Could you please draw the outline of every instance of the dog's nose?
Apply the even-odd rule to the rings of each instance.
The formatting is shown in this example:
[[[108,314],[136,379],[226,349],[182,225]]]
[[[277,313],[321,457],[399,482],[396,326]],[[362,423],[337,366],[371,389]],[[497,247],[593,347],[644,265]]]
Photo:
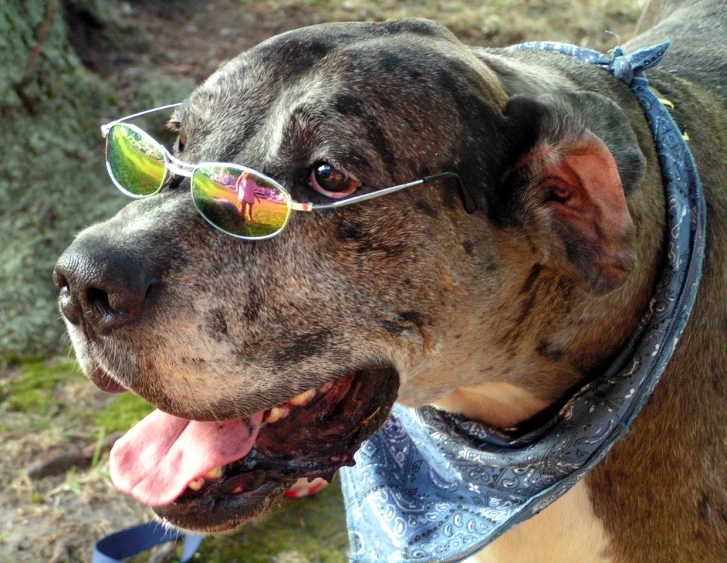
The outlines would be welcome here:
[[[102,238],[81,235],[60,257],[54,269],[53,278],[60,290],[59,303],[62,314],[71,324],[79,324],[83,319],[96,333],[105,334],[117,327],[126,325],[137,319],[142,311],[148,292],[153,280],[146,275],[140,262],[122,248],[114,247]]]

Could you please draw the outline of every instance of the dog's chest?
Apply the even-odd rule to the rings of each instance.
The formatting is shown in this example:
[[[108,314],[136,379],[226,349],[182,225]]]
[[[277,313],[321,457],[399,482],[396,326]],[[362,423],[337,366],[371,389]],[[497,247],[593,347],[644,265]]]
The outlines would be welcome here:
[[[609,539],[601,522],[594,514],[588,493],[587,485],[582,480],[560,499],[541,512],[505,534],[479,553],[468,559],[464,563],[611,563],[615,560],[608,556]]]

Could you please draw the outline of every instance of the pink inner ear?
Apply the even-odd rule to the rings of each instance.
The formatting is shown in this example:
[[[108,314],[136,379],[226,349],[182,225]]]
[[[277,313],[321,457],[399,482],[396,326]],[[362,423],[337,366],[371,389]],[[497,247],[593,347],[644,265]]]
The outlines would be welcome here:
[[[570,262],[584,271],[580,272],[594,291],[604,293],[619,286],[636,263],[630,241],[633,227],[616,163],[608,148],[598,137],[588,132],[575,146],[560,158],[558,162],[545,168],[546,185],[550,186],[553,198],[546,204],[552,208],[554,218],[562,234]]]

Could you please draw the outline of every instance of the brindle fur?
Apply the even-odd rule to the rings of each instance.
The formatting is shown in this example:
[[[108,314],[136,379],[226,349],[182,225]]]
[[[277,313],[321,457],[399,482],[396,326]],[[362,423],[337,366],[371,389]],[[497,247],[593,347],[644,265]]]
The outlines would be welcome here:
[[[188,136],[179,157],[190,162],[223,161],[245,164],[281,181],[298,201],[324,201],[306,183],[312,165],[323,160],[341,167],[373,190],[443,171],[457,171],[480,208],[470,216],[462,207],[455,185],[444,182],[413,188],[342,210],[295,214],[283,234],[267,241],[243,242],[210,228],[195,210],[186,181],[146,200],[131,203],[113,219],[85,230],[59,261],[58,271],[80,283],[94,284],[108,293],[111,308],[122,283],[143,283],[146,297],[129,310],[130,321],[118,327],[99,326],[87,291],[75,297],[81,320],[67,323],[82,366],[91,375],[98,367],[160,408],[183,417],[207,420],[242,417],[273,406],[357,367],[391,364],[401,375],[400,401],[408,405],[441,404],[457,409],[457,389],[491,383],[509,384],[543,406],[555,403],[580,381],[597,373],[634,330],[648,304],[664,253],[664,194],[650,131],[638,102],[623,84],[593,66],[556,54],[467,48],[441,26],[418,19],[384,23],[321,25],[277,36],[230,62],[204,83],[174,114],[171,124]],[[727,8],[723,0],[651,7],[628,51],[669,38],[673,43],[659,69],[648,72],[650,83],[675,104],[674,119],[689,135],[708,201],[708,240],[703,282],[689,325],[665,375],[631,431],[586,480],[592,504],[610,538],[609,558],[627,563],[727,560],[727,309],[727,99]],[[543,212],[537,167],[517,167],[524,155],[559,150],[588,128],[604,141],[616,159],[634,225],[629,237],[613,242],[624,250],[615,258],[576,239],[555,235]],[[613,259],[628,276],[623,283],[604,284],[595,265]]]

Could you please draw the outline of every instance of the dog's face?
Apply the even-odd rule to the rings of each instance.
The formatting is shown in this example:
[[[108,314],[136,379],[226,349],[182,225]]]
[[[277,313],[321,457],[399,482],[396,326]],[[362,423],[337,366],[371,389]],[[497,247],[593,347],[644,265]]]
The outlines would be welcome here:
[[[560,317],[542,311],[570,311],[574,302],[619,286],[633,265],[630,218],[621,208],[595,251],[583,258],[572,253],[590,232],[548,228],[560,216],[540,209],[553,199],[533,196],[534,177],[548,167],[520,159],[543,131],[529,122],[553,120],[551,112],[541,119],[522,107],[506,112],[508,96],[488,68],[443,28],[421,20],[380,24],[336,24],[314,27],[273,38],[221,68],[177,110],[169,123],[180,133],[177,156],[188,162],[227,162],[243,164],[276,179],[300,202],[328,203],[340,193],[322,193],[310,175],[323,162],[350,179],[341,186],[362,193],[442,172],[458,172],[480,208],[468,215],[453,181],[439,181],[340,209],[294,214],[282,234],[264,241],[241,241],[214,229],[196,212],[186,179],[150,198],[131,203],[113,219],[85,230],[61,259],[55,273],[69,332],[84,371],[101,387],[131,389],[162,410],[185,419],[215,421],[251,418],[244,431],[258,438],[252,454],[225,469],[228,483],[194,494],[187,490],[173,505],[156,509],[175,524],[191,529],[226,530],[271,504],[298,475],[331,475],[384,419],[395,397],[411,406],[435,402],[458,388],[487,381],[507,381],[548,402],[577,377],[576,370],[558,364],[566,349],[559,343]],[[570,113],[575,138],[591,140]],[[527,335],[552,334],[550,342]]]

